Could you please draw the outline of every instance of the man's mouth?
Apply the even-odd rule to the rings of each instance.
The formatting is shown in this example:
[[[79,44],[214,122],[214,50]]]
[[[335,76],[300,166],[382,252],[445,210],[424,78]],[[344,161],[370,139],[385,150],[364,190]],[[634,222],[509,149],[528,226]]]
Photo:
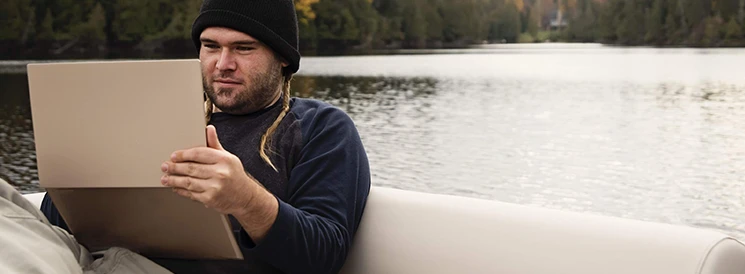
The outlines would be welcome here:
[[[214,82],[217,83],[227,85],[238,85],[242,84],[242,82],[237,80],[221,78],[222,79],[215,79]]]

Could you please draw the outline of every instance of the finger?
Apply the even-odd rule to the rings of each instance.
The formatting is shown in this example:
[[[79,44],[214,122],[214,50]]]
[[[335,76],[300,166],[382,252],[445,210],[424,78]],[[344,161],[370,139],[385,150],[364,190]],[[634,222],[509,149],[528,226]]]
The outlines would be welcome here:
[[[163,164],[162,171],[169,175],[174,175],[187,176],[196,178],[201,179],[206,179],[211,178],[214,172],[210,169],[209,165],[193,162],[181,162],[177,163],[171,162],[166,162]]]
[[[211,203],[212,197],[209,193],[205,192],[197,193],[192,192],[191,195],[192,199],[201,203],[207,208],[209,208],[211,207],[207,204]]]
[[[189,191],[185,189],[177,188],[173,188],[172,191],[177,194],[183,197],[188,198],[194,201],[197,201],[192,193],[192,192]]]
[[[200,193],[205,191],[205,186],[204,188],[205,181],[203,180],[185,176],[169,175],[164,175],[161,179],[161,183],[165,186],[182,189],[192,192],[196,193]]]
[[[216,163],[221,159],[222,155],[219,151],[212,148],[204,147],[198,147],[189,149],[176,151],[171,155],[171,161],[176,162],[195,162],[205,164],[212,164]]]
[[[207,143],[208,147],[213,148],[213,149],[224,150],[220,143],[217,135],[216,128],[212,125],[208,125],[206,130],[207,136]]]

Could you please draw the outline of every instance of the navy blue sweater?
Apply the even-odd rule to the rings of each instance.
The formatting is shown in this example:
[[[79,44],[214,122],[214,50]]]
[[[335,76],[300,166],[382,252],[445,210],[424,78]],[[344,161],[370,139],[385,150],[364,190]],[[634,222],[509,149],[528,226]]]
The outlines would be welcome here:
[[[258,151],[261,136],[281,111],[280,102],[264,110],[245,115],[234,115],[223,113],[214,113],[210,121],[216,127],[219,138],[223,147],[240,158],[246,171],[277,197],[280,204],[277,219],[262,242],[257,246],[231,215],[235,235],[246,259],[239,262],[213,261],[155,261],[175,272],[219,272],[228,273],[248,271],[266,273],[337,273],[343,265],[363,213],[370,187],[370,174],[367,156],[353,121],[342,110],[317,100],[293,98],[289,114],[283,119],[274,135],[269,156],[279,172],[275,171],[260,158]],[[41,209],[52,223],[68,229],[49,197],[45,197]]]

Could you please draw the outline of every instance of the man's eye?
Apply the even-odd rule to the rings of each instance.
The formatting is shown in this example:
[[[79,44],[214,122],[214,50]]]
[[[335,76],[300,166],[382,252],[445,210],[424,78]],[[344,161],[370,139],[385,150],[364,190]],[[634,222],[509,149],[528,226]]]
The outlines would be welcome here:
[[[211,49],[218,49],[219,47],[218,45],[212,44],[205,44],[204,47]]]
[[[246,47],[240,46],[242,47],[237,47],[236,50],[241,51],[249,51],[254,49],[251,47]]]

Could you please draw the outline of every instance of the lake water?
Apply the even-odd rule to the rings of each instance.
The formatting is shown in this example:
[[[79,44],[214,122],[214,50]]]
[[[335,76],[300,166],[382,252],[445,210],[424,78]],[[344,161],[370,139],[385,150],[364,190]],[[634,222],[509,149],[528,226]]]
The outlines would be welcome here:
[[[566,210],[715,229],[745,239],[745,67],[745,49],[700,50],[692,49],[613,48],[596,45],[560,45],[488,46],[467,50],[407,51],[392,55],[334,57],[306,57],[302,61],[300,74],[293,83],[293,90],[299,96],[323,99],[347,111],[356,122],[370,159],[374,185],[434,193],[443,193]],[[8,179],[25,192],[38,191],[25,74],[0,74],[0,177]]]

